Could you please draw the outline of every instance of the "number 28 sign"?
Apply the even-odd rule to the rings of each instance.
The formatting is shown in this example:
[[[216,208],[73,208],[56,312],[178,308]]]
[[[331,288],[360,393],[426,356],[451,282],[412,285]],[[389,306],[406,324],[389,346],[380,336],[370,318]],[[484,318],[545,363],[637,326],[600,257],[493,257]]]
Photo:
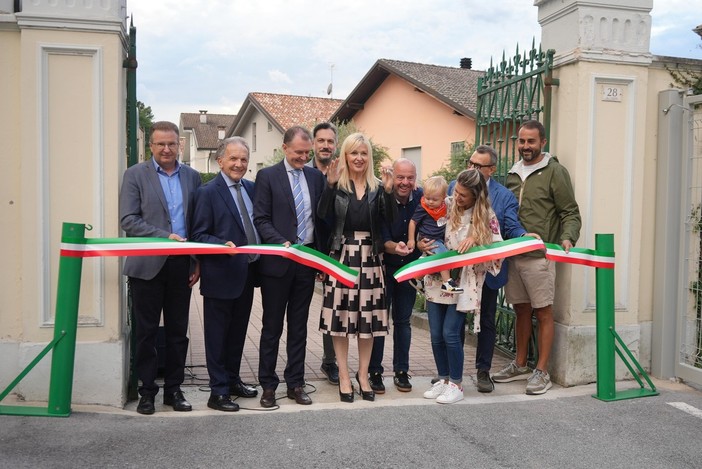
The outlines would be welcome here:
[[[621,102],[624,95],[624,88],[620,86],[612,85],[606,85],[606,84],[602,86],[602,100],[605,101]]]

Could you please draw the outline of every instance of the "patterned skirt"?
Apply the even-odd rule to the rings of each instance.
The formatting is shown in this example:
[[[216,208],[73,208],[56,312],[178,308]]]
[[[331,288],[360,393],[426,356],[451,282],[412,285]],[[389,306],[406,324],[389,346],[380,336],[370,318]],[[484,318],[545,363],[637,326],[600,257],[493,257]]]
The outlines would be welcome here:
[[[389,328],[382,259],[382,254],[378,255],[373,254],[373,243],[370,232],[356,231],[352,237],[345,237],[340,251],[332,252],[330,256],[360,273],[354,286],[349,288],[328,276],[324,283],[323,303],[320,318],[320,331],[335,336],[353,336],[365,338],[388,334]]]

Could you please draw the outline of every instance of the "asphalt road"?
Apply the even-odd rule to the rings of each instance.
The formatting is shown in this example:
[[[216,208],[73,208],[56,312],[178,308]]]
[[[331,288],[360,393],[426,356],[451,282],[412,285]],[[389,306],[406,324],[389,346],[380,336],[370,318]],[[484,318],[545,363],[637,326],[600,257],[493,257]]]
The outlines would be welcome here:
[[[302,407],[283,399],[279,410],[270,412],[247,410],[229,414],[206,410],[203,397],[188,395],[197,410],[190,413],[160,411],[152,416],[140,416],[131,409],[78,408],[69,418],[51,418],[0,416],[0,468],[141,467],[350,467],[592,468],[605,467],[702,468],[702,392],[678,383],[656,383],[661,395],[607,403],[594,399],[595,385],[553,389],[543,396],[524,396],[517,384],[501,385],[500,392],[482,395],[467,389],[465,401],[451,405],[442,405],[420,398],[427,383],[416,379],[415,390],[409,396],[390,391],[374,403],[340,404],[331,385],[318,381],[314,405]],[[256,409],[257,399],[238,402]]]

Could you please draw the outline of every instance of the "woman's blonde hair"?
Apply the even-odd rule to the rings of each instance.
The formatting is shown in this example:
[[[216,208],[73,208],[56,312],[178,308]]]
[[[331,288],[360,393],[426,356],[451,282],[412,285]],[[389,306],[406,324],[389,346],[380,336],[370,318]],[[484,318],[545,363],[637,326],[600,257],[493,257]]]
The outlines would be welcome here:
[[[483,176],[478,169],[468,169],[463,171],[457,176],[456,185],[461,187],[470,191],[473,196],[475,201],[471,221],[472,229],[470,233],[474,238],[477,245],[486,245],[492,243],[492,231],[490,225],[490,213],[491,207],[488,197],[487,186]],[[455,202],[455,195],[452,203],[449,216],[452,229],[457,230],[460,225],[462,216],[465,209],[459,207]]]
[[[339,168],[340,172],[338,186],[349,192],[353,192],[350,181],[348,164],[346,158],[347,153],[350,153],[362,145],[365,145],[368,151],[368,163],[365,172],[366,185],[369,191],[375,190],[379,185],[379,181],[375,176],[373,172],[373,157],[372,153],[373,149],[370,139],[361,133],[353,133],[347,137],[342,144],[339,153]]]
[[[423,186],[423,190],[425,194],[430,193],[437,193],[442,194],[446,196],[448,185],[444,177],[442,176],[434,176],[429,178],[424,182]]]

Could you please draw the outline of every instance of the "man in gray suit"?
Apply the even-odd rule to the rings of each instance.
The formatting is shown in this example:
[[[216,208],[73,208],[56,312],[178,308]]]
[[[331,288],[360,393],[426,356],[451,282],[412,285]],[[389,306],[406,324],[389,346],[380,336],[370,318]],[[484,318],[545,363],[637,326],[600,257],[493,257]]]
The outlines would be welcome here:
[[[171,405],[175,411],[189,411],[193,409],[184,397],[180,387],[184,379],[184,370],[188,344],[187,333],[191,287],[199,280],[199,266],[191,256],[147,256],[126,258],[123,273],[128,276],[136,331],[136,347],[135,368],[141,384],[139,388],[140,400],[136,412],[149,415],[155,412],[154,400],[159,388],[155,382],[158,368],[156,340],[162,310],[165,334],[164,405]],[[198,172],[178,162],[179,148],[179,129],[174,123],[162,121],[153,124],[149,145],[154,158],[127,169],[124,175],[119,200],[119,210],[121,227],[129,237],[158,237],[183,241],[187,240],[193,196],[202,182]]]

